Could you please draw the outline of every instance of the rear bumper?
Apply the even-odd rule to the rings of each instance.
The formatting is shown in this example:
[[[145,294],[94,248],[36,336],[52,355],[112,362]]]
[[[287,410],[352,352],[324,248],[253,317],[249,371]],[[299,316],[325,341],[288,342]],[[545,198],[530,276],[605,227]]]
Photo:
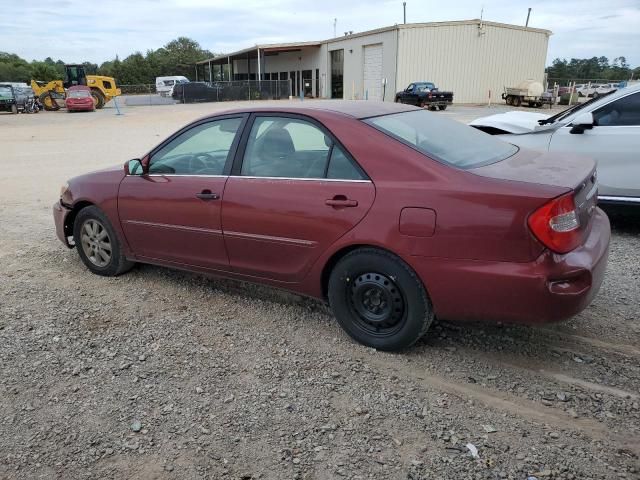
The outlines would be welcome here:
[[[62,243],[69,248],[74,248],[69,242],[68,237],[72,236],[72,232],[68,231],[66,225],[67,216],[71,213],[71,209],[70,209],[63,205],[59,201],[54,204],[53,209],[53,213],[54,221],[56,229],[56,234]]]
[[[579,313],[588,306],[599,291],[607,264],[610,235],[609,218],[598,208],[594,215],[589,235],[582,246],[567,254],[561,255],[546,251],[535,261],[528,263],[494,262],[467,260],[448,260],[411,257],[409,261],[425,283],[433,302],[436,315],[443,319],[466,321],[501,321],[511,323],[533,324],[565,320]]]
[[[68,103],[66,104],[66,108],[71,111],[92,111],[96,108],[92,101],[91,104],[74,104]]]

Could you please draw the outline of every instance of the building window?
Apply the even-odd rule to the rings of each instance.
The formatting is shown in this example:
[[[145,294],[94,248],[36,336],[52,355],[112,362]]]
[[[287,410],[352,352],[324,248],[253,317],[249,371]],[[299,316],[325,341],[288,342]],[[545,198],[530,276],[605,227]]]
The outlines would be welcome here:
[[[331,98],[340,99],[344,99],[343,86],[344,55],[344,50],[339,50],[331,51]]]

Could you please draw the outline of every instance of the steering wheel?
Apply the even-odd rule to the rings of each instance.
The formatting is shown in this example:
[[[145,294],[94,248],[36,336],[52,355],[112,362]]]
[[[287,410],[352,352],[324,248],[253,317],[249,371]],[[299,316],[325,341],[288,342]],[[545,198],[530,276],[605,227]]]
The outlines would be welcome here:
[[[220,171],[225,166],[221,165],[220,159],[217,159],[211,155],[203,152],[194,154],[189,158],[189,171],[193,172],[196,171],[210,170],[213,167],[220,167]]]

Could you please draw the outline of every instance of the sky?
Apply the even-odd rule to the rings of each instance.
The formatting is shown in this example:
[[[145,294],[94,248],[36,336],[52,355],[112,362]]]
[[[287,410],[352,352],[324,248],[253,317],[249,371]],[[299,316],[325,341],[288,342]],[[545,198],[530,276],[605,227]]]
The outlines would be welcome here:
[[[133,52],[159,48],[179,36],[187,36],[199,42],[202,47],[216,53],[226,53],[257,44],[296,41],[322,40],[333,37],[334,18],[337,18],[337,34],[342,35],[346,31],[362,31],[402,23],[402,0],[322,0],[316,1],[282,0],[111,0],[104,2],[65,0],[46,2],[39,0],[23,0],[16,11],[16,0],[0,0],[0,12],[14,11],[15,15],[0,15],[0,51],[15,53],[28,60],[41,60],[48,56],[70,63],[87,61],[100,63],[118,56],[122,59]],[[528,7],[532,8],[529,26],[551,30],[547,63],[558,57],[570,59],[605,56],[611,59],[624,55],[631,66],[640,66],[640,0],[515,0],[507,1],[485,0],[407,0],[407,22],[428,22],[479,18],[482,9],[485,20],[524,25]]]

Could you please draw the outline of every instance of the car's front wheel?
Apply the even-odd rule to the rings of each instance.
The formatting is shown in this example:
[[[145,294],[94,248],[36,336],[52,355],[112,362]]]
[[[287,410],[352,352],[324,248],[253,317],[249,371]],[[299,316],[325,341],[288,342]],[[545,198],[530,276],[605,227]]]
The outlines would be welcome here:
[[[388,252],[372,248],[362,248],[348,253],[336,264],[329,278],[328,291],[329,303],[340,325],[355,340],[365,345],[381,350],[396,351],[408,348],[424,335],[434,318],[432,305],[424,286],[413,270],[403,260]]]
[[[77,215],[74,222],[73,237],[79,255],[83,262],[91,272],[104,276],[116,276],[129,270],[134,266],[134,262],[127,260],[124,254],[119,240],[109,220],[101,210],[93,205],[82,209]]]

